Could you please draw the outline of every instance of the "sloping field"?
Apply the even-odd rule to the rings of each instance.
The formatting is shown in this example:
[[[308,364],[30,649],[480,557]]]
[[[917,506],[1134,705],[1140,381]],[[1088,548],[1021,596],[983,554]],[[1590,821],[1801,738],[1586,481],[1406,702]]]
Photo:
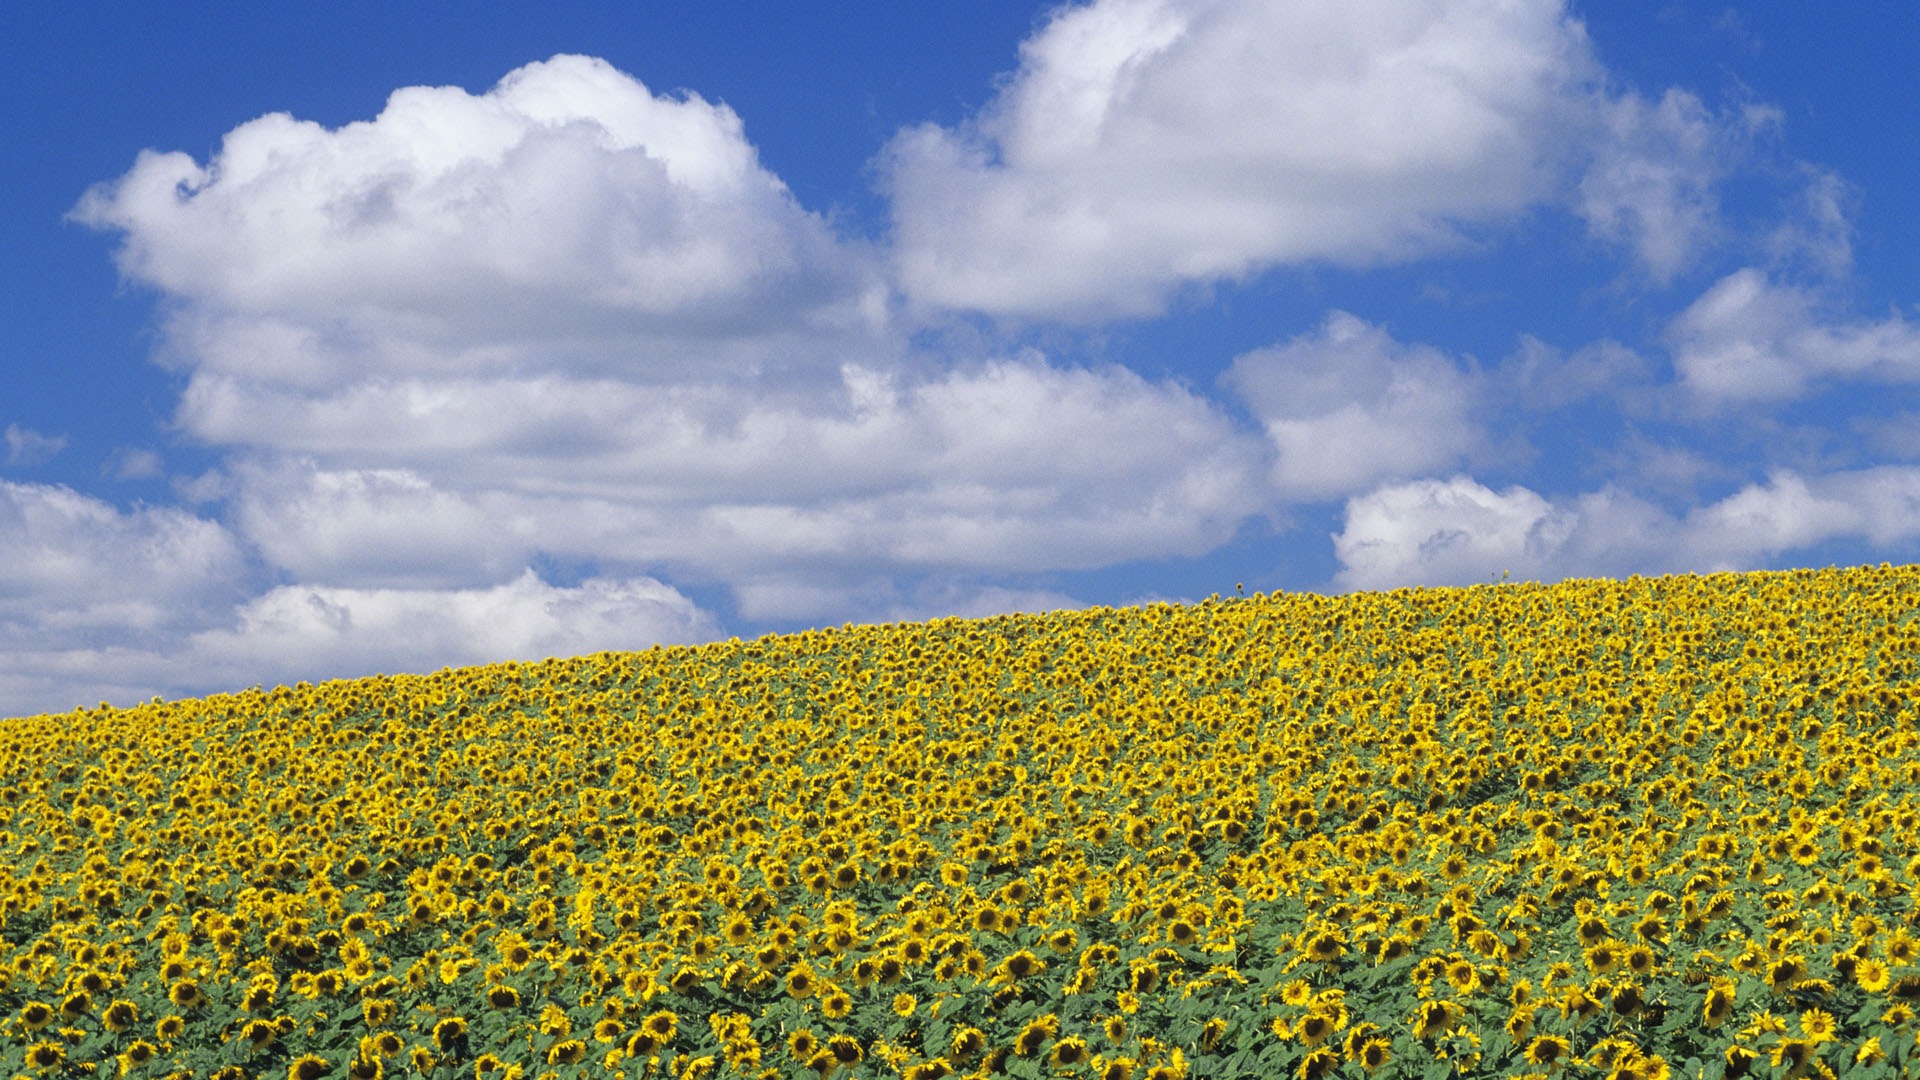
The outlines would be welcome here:
[[[309,686],[10,721],[0,726],[0,1071],[41,1076],[1017,1076],[1887,1076],[1913,1069],[1920,990],[1920,791],[1919,568],[1878,568],[1355,594],[1284,596],[870,628]]]

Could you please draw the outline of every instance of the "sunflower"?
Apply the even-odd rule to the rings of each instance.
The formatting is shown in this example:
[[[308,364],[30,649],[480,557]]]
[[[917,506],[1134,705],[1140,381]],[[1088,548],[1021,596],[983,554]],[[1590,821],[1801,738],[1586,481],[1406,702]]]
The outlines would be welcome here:
[[[1789,1078],[1804,1075],[1810,1063],[1815,1060],[1818,1050],[1818,1043],[1803,1039],[1787,1038],[1778,1041],[1771,1049],[1769,1063],[1774,1069],[1787,1068]]]
[[[852,1036],[843,1034],[838,1034],[828,1038],[827,1047],[837,1061],[845,1065],[855,1064],[864,1060],[864,1051],[859,1040]]]
[[[1320,1045],[1337,1029],[1332,1016],[1318,1012],[1313,1012],[1299,1019],[1294,1028],[1294,1033],[1304,1045],[1311,1047]]]
[[[832,990],[820,999],[821,1014],[826,1018],[836,1020],[843,1019],[852,1012],[853,1004],[851,997],[841,990]]]
[[[250,1050],[257,1052],[264,1050],[273,1044],[279,1036],[279,1030],[275,1022],[255,1017],[245,1022],[237,1032],[236,1037],[248,1043]]]
[[[317,1055],[303,1055],[289,1063],[286,1074],[287,1080],[319,1080],[327,1075],[331,1067],[326,1058]]]
[[[381,1080],[384,1076],[384,1064],[379,1057],[360,1056],[353,1059],[348,1065],[347,1074],[348,1080]]]
[[[981,1029],[970,1026],[963,1026],[954,1030],[949,1042],[950,1053],[955,1059],[966,1061],[977,1057],[985,1051],[987,1043],[986,1035]]]
[[[159,1054],[159,1048],[146,1040],[135,1040],[124,1049],[116,1058],[122,1075],[151,1061]]]
[[[1749,1074],[1759,1057],[1757,1052],[1746,1047],[1736,1045],[1727,1047],[1723,1054],[1726,1065],[1724,1075],[1728,1077],[1743,1077]]]
[[[1437,1000],[1423,1003],[1416,1012],[1412,1022],[1415,1038],[1428,1039],[1435,1037],[1452,1026],[1458,1015],[1458,1006],[1449,1001]]]
[[[1059,1069],[1070,1069],[1085,1063],[1091,1056],[1088,1045],[1084,1039],[1077,1037],[1070,1037],[1057,1041],[1051,1049],[1048,1059],[1052,1067]]]
[[[1048,964],[1029,950],[1020,950],[1007,957],[997,966],[996,975],[1009,981],[1018,980],[1047,971]]]
[[[1614,988],[1609,1001],[1614,1012],[1623,1017],[1631,1017],[1637,1014],[1646,1004],[1644,995],[1638,987],[1631,983],[1624,983]]]
[[[1815,1044],[1834,1041],[1837,1024],[1832,1014],[1818,1008],[1812,1008],[1802,1013],[1799,1018],[1799,1026],[1804,1037]]]
[[[467,1030],[466,1020],[458,1017],[450,1017],[439,1020],[432,1029],[431,1036],[434,1047],[445,1053],[454,1053],[466,1042]]]
[[[1387,1065],[1392,1059],[1391,1043],[1386,1037],[1374,1036],[1360,1044],[1355,1060],[1369,1073],[1375,1072]]]
[[[1552,1035],[1541,1035],[1533,1038],[1526,1046],[1524,1053],[1525,1060],[1532,1065],[1552,1068],[1565,1063],[1572,1053],[1571,1043],[1566,1037]]]
[[[1870,993],[1879,993],[1887,989],[1891,982],[1891,976],[1887,965],[1877,959],[1867,958],[1856,962],[1853,977],[1860,987]]]
[[[205,1000],[197,980],[185,979],[174,983],[168,988],[167,998],[174,1006],[184,1009],[195,1008]]]
[[[1306,942],[1303,950],[1310,960],[1321,963],[1331,963],[1338,960],[1346,951],[1338,932],[1328,930],[1315,935]]]
[[[1804,960],[1797,955],[1788,955],[1776,959],[1767,965],[1764,978],[1769,988],[1777,992],[1783,992],[1807,976],[1807,971]]]
[[[1457,993],[1470,994],[1481,986],[1480,974],[1474,964],[1464,959],[1456,959],[1445,966],[1444,977]]]
[[[49,1026],[59,1015],[58,1010],[43,1002],[29,1002],[19,1011],[18,1018],[28,1032],[37,1032]]]
[[[663,1045],[672,1041],[677,1032],[678,1017],[671,1011],[661,1010],[648,1015],[641,1023],[642,1030]]]
[[[811,996],[818,987],[818,982],[809,966],[803,964],[796,967],[789,972],[784,981],[785,990],[788,996],[795,999],[801,999]]]
[[[1129,976],[1130,991],[1136,994],[1151,993],[1160,983],[1160,971],[1158,965],[1151,961],[1136,959],[1130,963]]]
[[[1729,980],[1715,980],[1708,991],[1703,1004],[1703,1023],[1709,1028],[1717,1028],[1733,1015],[1735,1001],[1735,993],[1734,984]]]
[[[574,1065],[584,1060],[588,1052],[587,1044],[581,1039],[566,1039],[555,1044],[546,1051],[546,1063],[550,1065]]]
[[[1058,1034],[1058,1019],[1049,1013],[1029,1021],[1016,1038],[1013,1045],[1013,1054],[1022,1057],[1031,1057]]]
[[[1591,972],[1597,975],[1610,973],[1620,965],[1621,953],[1612,940],[1602,940],[1586,947],[1583,953],[1586,965]]]
[[[1650,976],[1657,968],[1657,958],[1653,950],[1645,944],[1630,946],[1623,956],[1623,962],[1627,970],[1638,976],[1645,977]]]
[[[1308,1052],[1302,1061],[1297,1074],[1302,1080],[1316,1080],[1333,1075],[1341,1063],[1341,1057],[1328,1047],[1316,1047]]]

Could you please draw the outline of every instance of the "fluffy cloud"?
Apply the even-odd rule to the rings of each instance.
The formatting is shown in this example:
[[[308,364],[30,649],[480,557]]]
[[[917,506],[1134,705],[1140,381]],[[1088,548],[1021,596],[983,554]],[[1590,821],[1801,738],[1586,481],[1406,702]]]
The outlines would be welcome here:
[[[561,55],[517,70],[478,97],[453,86],[396,90],[377,118],[332,129],[276,112],[233,129],[204,166],[185,153],[144,152],[126,176],[90,191],[74,210],[75,219],[125,236],[116,258],[123,274],[179,300],[169,342],[172,361],[199,374],[222,373],[304,389],[333,388],[372,375],[615,369],[627,377],[682,377],[690,366],[725,369],[817,361],[822,337],[843,346],[883,315],[884,294],[861,260],[762,167],[735,113],[698,97],[664,98],[599,59]]]
[[[176,509],[144,508],[126,511],[64,487],[0,481],[0,642],[9,648],[40,647],[57,641],[101,644],[119,641],[140,633],[192,625],[237,597],[246,564],[241,543],[224,527]]]
[[[154,644],[203,626],[242,596],[246,564],[243,545],[224,527],[174,509],[141,508],[125,511],[64,487],[0,482],[0,717],[93,703],[107,696],[123,702],[174,686],[151,651]]]
[[[720,635],[717,621],[676,590],[646,577],[598,578],[567,587],[546,584],[525,569],[502,584],[485,587],[392,589],[289,585],[258,593],[244,542],[225,526],[176,509],[121,509],[61,487],[0,482],[0,717],[57,711],[106,700],[125,705],[157,694],[182,695],[255,684],[404,670],[709,640]]]
[[[543,557],[729,585],[748,616],[856,617],[914,602],[891,575],[1000,575],[1091,567],[1129,559],[1202,554],[1268,507],[1262,444],[1201,396],[1118,369],[1073,370],[1028,353],[967,361],[911,352],[890,316],[875,262],[804,209],[762,168],[733,113],[695,97],[665,99],[600,61],[564,56],[516,70],[485,94],[422,86],[395,92],[378,118],[332,130],[277,114],[235,128],[205,167],[183,154],[146,153],[120,181],[94,189],[75,211],[81,221],[122,232],[122,272],[169,295],[168,360],[190,373],[176,417],[181,429],[229,452],[219,487],[236,530],[273,569],[312,588],[466,590],[495,587]]]
[[[1507,571],[1517,577],[1550,580],[1567,577],[1754,569],[1771,558],[1833,540],[1860,539],[1883,547],[1920,540],[1920,467],[1887,466],[1806,476],[1784,470],[1717,501],[1675,515],[1614,487],[1555,501],[1519,485],[1497,492],[1465,476],[1388,486],[1348,502],[1344,531],[1334,536],[1340,584],[1355,589],[1482,583]]]
[[[677,591],[653,579],[593,579],[572,587],[548,586],[529,569],[507,584],[486,588],[450,590],[354,589],[307,586],[281,586],[247,602],[237,612],[232,625],[194,635],[189,650],[207,666],[260,680],[286,682],[399,671],[427,671],[449,666],[643,648],[657,642],[692,643],[719,637],[718,623]]]
[[[1773,282],[1764,272],[1748,267],[1721,279],[1673,321],[1668,332],[1675,368],[1685,388],[1704,404],[1783,401],[1800,396],[1819,380],[1909,383],[1920,381],[1920,329],[1896,314],[1880,321],[1841,321],[1825,311],[1814,293]]]
[[[1152,384],[1125,370],[1074,370],[1025,357],[919,379],[848,368],[836,403],[808,406],[736,395],[723,410],[714,390],[650,396],[630,386],[555,384],[539,395],[483,384],[436,387],[444,420],[406,426],[423,388],[403,386],[357,392],[350,406],[284,400],[279,408],[247,412],[276,425],[283,440],[305,452],[237,463],[231,471],[238,527],[271,562],[301,577],[367,586],[472,587],[540,554],[669,568],[734,584],[745,609],[764,615],[849,615],[860,576],[949,571],[1001,573],[1083,568],[1136,557],[1199,554],[1226,540],[1245,518],[1267,510],[1262,447],[1209,403],[1176,386]],[[835,606],[805,609],[753,598],[794,597],[797,578],[848,584]],[[418,441],[354,446],[351,432],[415,431]],[[567,440],[527,440],[523,430],[565,427]],[[434,437],[438,431],[465,433],[451,445]]]
[[[1355,493],[1389,479],[1401,479],[1449,468],[1484,444],[1475,414],[1482,391],[1477,378],[1431,347],[1401,345],[1382,329],[1343,312],[1333,312],[1319,330],[1237,358],[1222,379],[1260,418],[1277,452],[1271,476],[1277,494],[1288,500],[1321,500]]]
[[[1021,46],[1021,65],[991,104],[962,130],[925,126],[900,134],[882,159],[893,201],[899,274],[906,292],[925,304],[1018,316],[1092,318],[1153,313],[1178,284],[1242,277],[1274,264],[1322,259],[1354,264],[1412,256],[1455,243],[1466,226],[1504,220],[1550,193],[1574,147],[1567,134],[1592,128],[1590,89],[1596,72],[1583,31],[1556,0],[1438,4],[1414,0],[1319,4],[1183,0],[1098,0],[1062,10]]]

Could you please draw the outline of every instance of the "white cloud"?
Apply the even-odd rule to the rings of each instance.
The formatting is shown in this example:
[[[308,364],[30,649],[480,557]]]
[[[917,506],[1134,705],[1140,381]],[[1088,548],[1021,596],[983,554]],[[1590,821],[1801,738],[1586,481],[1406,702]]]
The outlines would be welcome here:
[[[510,582],[488,588],[444,590],[352,589],[303,585],[276,588],[242,605],[232,626],[202,632],[191,639],[190,652],[242,680],[286,682],[468,665],[498,661],[641,649],[658,642],[689,643],[714,640],[720,633],[717,622],[677,591],[653,579],[591,579],[571,588],[547,585],[529,569]]]
[[[123,448],[114,452],[104,472],[116,479],[126,480],[156,477],[163,475],[162,460],[158,453],[150,450],[131,448]]]
[[[68,440],[63,436],[51,436],[11,423],[5,429],[3,437],[6,445],[5,464],[12,466],[38,465],[52,458],[65,448]]]
[[[1560,548],[1572,524],[1540,495],[1519,486],[1498,493],[1462,476],[1444,481],[1424,480],[1387,487],[1348,501],[1344,531],[1334,536],[1335,555],[1343,567],[1337,579],[1347,588],[1385,588],[1408,584],[1474,584],[1496,578],[1504,571],[1524,572]]]
[[[171,508],[139,508],[127,512],[65,487],[0,481],[0,643],[9,648],[43,647],[58,643],[105,643],[126,640],[141,633],[191,625],[237,597],[246,562],[241,544],[223,526]]]
[[[1323,500],[1357,492],[1389,479],[1403,479],[1447,468],[1484,446],[1476,414],[1482,391],[1476,375],[1463,370],[1435,348],[1398,344],[1382,329],[1344,312],[1333,312],[1319,330],[1238,357],[1221,380],[1260,418],[1277,451],[1271,477],[1279,497],[1291,500]]]
[[[1529,409],[1549,411],[1600,398],[1627,405],[1637,405],[1652,382],[1651,364],[1638,352],[1612,340],[1599,340],[1568,354],[1530,335],[1522,335],[1519,349],[1502,363],[1497,372],[1498,393]]]
[[[208,623],[243,595],[246,561],[242,544],[222,526],[179,510],[141,507],[125,511],[65,487],[0,481],[0,717],[92,704],[107,697],[124,702],[176,687],[190,676],[190,669],[170,670],[153,655],[155,645]]]
[[[1769,236],[1766,245],[1768,254],[1775,263],[1790,266],[1803,266],[1831,278],[1842,278],[1852,267],[1852,239],[1854,231],[1850,217],[1852,206],[1857,197],[1853,189],[1834,171],[1803,165],[1801,169],[1806,181],[1795,206]]]
[[[1240,278],[1272,265],[1321,259],[1357,264],[1410,257],[1454,244],[1471,225],[1504,221],[1550,194],[1589,126],[1596,70],[1584,32],[1556,0],[1442,3],[1408,0],[1302,5],[1249,0],[1100,0],[1063,9],[1022,45],[1020,67],[978,118],[957,131],[927,125],[899,134],[882,157],[883,178],[893,199],[897,269],[905,292],[923,304],[1016,316],[1090,319],[1155,313],[1179,284]]]
[[[259,593],[245,543],[225,526],[176,509],[141,507],[123,510],[63,487],[0,481],[0,717],[64,710],[105,700],[125,705],[157,695],[192,695],[256,684],[396,671],[711,640],[721,633],[714,618],[676,590],[646,576],[603,577],[567,587],[545,584],[524,568],[501,583],[478,587],[396,589],[287,585]]]
[[[863,578],[936,571],[1002,573],[1084,568],[1132,558],[1200,554],[1228,538],[1242,521],[1267,510],[1261,446],[1209,403],[1176,386],[1151,384],[1128,371],[1061,369],[1032,356],[916,379],[848,368],[837,399],[796,403],[704,388],[657,395],[630,386],[552,382],[536,393],[511,384],[391,385],[356,389],[350,402],[258,401],[232,411],[303,456],[273,455],[232,468],[237,526],[271,562],[302,578],[357,585],[472,587],[541,553],[637,566],[656,565],[731,583],[749,615],[794,615],[795,575],[849,584],[809,591],[837,602],[805,612],[845,616]],[[421,419],[417,403],[430,391],[444,415]],[[566,439],[527,437],[528,430],[566,430]]]
[[[1817,381],[1830,379],[1896,383],[1920,382],[1920,329],[1898,314],[1879,321],[1843,322],[1833,318],[1809,291],[1774,283],[1764,272],[1749,267],[1724,277],[1671,322],[1668,333],[1676,370],[1684,386],[1703,403],[1783,401],[1802,395]]]
[[[562,368],[616,370],[628,378],[682,378],[690,371],[814,363],[853,340],[871,338],[884,314],[884,293],[864,261],[761,166],[736,114],[695,96],[663,98],[601,60],[564,55],[520,68],[477,97],[456,87],[408,87],[395,92],[378,118],[331,129],[276,112],[235,128],[205,166],[183,153],[144,152],[126,176],[89,191],[74,210],[76,220],[124,234],[116,260],[125,275],[182,302],[170,327],[171,359],[190,370],[313,390],[382,375],[456,376]]]
[[[1463,585],[1485,582],[1508,572],[1519,578],[1554,580],[1569,577],[1756,569],[1772,558],[1834,540],[1858,539],[1883,547],[1920,540],[1920,466],[1886,466],[1810,475],[1784,471],[1678,516],[1614,487],[1556,501],[1519,485],[1497,492],[1465,476],[1388,486],[1349,501],[1343,531],[1333,536],[1341,586],[1370,589],[1417,585]]]
[[[890,575],[1027,573],[1205,552],[1268,508],[1262,444],[1202,397],[1119,370],[1072,370],[1028,354],[957,366],[944,356],[913,354],[891,319],[876,260],[837,237],[761,166],[734,113],[696,97],[664,99],[599,60],[564,56],[511,73],[486,94],[423,86],[396,91],[378,118],[332,130],[277,114],[235,128],[204,167],[183,154],[145,154],[123,179],[94,189],[75,211],[81,221],[122,232],[122,272],[168,295],[167,360],[189,373],[176,418],[184,432],[229,452],[225,465],[190,489],[229,506],[234,527],[272,568],[308,586],[359,589],[472,589],[496,586],[546,555],[635,575],[665,573],[732,586],[746,614],[868,615],[903,596]]]
[[[1779,122],[1778,111],[1753,106],[1716,116],[1693,93],[1671,88],[1657,102],[1632,93],[1599,105],[1601,131],[1594,148],[1594,159],[1578,184],[1575,206],[1595,236],[1632,250],[1653,280],[1664,284],[1686,269],[1715,238],[1719,228],[1718,184],[1740,163],[1754,134]]]

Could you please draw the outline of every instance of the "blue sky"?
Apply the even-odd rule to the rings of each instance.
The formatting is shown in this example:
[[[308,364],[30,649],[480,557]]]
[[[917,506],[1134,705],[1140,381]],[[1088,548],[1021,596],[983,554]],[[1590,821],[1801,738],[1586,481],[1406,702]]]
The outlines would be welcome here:
[[[8,211],[0,220],[0,716],[289,682],[873,621],[1277,590],[1323,591],[1895,561],[1920,553],[1920,213],[1909,146],[1920,144],[1920,17],[1911,6],[1098,0],[1072,5],[383,5],[156,7],[10,4],[0,16]]]

